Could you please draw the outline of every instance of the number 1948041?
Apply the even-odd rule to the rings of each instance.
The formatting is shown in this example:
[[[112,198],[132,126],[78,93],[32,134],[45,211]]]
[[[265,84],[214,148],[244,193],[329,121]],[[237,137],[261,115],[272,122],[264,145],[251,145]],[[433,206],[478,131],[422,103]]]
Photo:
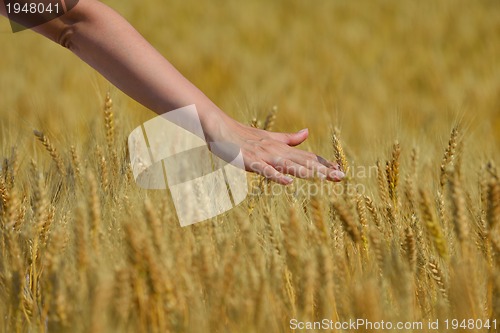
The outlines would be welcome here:
[[[468,329],[474,330],[477,329],[492,329],[496,330],[497,326],[497,319],[492,320],[486,319],[488,320],[476,319],[465,319],[461,320],[457,319],[444,319],[445,329],[457,330]]]
[[[7,3],[5,6],[8,14],[18,14],[22,13],[29,14],[29,13],[34,14],[41,14],[48,13],[53,14],[51,13],[57,14],[62,13],[62,9],[58,3],[53,4],[51,3],[46,4],[33,2],[34,3]]]

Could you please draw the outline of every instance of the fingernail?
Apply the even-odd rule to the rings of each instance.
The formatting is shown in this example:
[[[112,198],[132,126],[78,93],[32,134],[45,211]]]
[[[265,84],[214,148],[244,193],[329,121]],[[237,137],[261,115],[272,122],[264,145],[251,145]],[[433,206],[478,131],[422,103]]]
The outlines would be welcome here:
[[[308,128],[306,128],[301,130],[297,133],[303,133],[308,131]]]
[[[331,171],[329,175],[330,175],[331,178],[343,179],[345,176],[345,175],[342,171],[336,170],[332,170],[334,171]]]
[[[283,179],[285,180],[286,184],[291,184],[289,183],[293,182],[293,178],[292,178],[288,176],[284,176]]]

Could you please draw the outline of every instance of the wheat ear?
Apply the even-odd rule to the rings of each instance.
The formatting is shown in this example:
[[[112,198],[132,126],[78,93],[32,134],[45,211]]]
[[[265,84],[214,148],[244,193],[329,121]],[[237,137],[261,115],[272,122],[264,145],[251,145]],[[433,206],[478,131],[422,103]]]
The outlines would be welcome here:
[[[336,201],[332,200],[331,204],[338,214],[340,219],[343,224],[346,231],[349,235],[354,243],[359,243],[361,240],[361,235],[356,222],[352,214],[345,205],[343,205]]]
[[[115,118],[113,108],[113,102],[110,96],[109,91],[106,95],[104,106],[104,120],[106,135],[106,140],[108,152],[108,157],[109,155],[111,162],[113,175],[117,171],[118,167],[118,159],[115,146],[116,128]]]
[[[454,127],[452,130],[449,141],[448,140],[448,145],[445,151],[440,168],[440,184],[442,188],[446,184],[447,176],[447,167],[452,163],[454,158],[457,145],[458,135],[458,128]]]
[[[430,200],[427,191],[420,190],[421,201],[420,202],[420,209],[422,216],[423,221],[424,221],[428,232],[433,243],[436,249],[441,257],[446,258],[447,256],[447,249],[445,240],[440,227],[438,224],[431,208]]]
[[[39,131],[35,130],[33,132],[34,134],[37,138],[43,145],[50,155],[55,163],[59,172],[62,176],[65,176],[66,174],[63,161],[58,152],[49,139],[45,134]]]
[[[267,116],[265,121],[263,129],[268,131],[272,131],[275,123],[276,117],[276,115],[278,110],[277,106],[273,106],[271,110]]]
[[[341,170],[346,174],[348,173],[349,169],[349,168],[346,156],[343,149],[340,138],[340,131],[337,127],[333,130],[332,137],[332,143],[334,154],[335,161],[339,164]]]

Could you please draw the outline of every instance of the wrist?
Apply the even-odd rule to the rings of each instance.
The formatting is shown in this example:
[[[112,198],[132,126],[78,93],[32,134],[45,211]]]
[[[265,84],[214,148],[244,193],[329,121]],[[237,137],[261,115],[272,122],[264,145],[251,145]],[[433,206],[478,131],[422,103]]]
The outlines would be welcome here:
[[[225,137],[227,137],[232,128],[236,127],[239,123],[235,120],[230,117],[225,113],[221,109],[214,105],[206,106],[200,105],[202,106],[196,105],[197,110],[204,133],[207,142],[223,141]]]

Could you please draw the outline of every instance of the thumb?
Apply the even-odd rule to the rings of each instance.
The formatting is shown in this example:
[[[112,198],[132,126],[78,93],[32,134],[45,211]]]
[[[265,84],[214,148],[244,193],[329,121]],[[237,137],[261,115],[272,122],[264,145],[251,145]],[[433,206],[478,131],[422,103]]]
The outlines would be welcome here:
[[[309,133],[307,127],[306,129],[302,129],[301,131],[294,133],[269,133],[271,137],[275,140],[280,141],[287,144],[291,146],[295,146],[298,145],[307,139]]]

